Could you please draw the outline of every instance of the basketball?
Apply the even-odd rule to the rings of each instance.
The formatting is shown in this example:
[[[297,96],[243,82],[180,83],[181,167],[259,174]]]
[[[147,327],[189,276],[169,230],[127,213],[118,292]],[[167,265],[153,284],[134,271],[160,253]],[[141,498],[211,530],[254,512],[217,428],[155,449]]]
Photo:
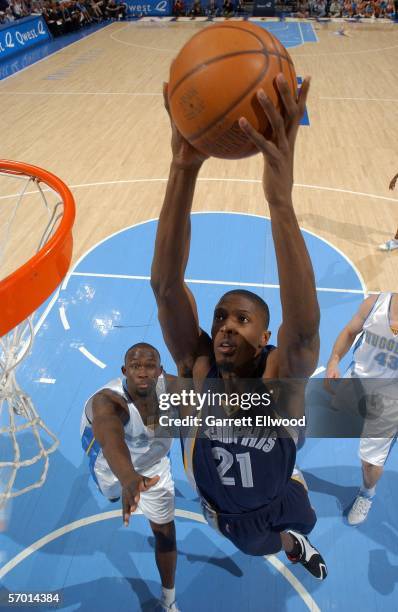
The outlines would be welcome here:
[[[277,73],[283,73],[293,94],[297,93],[297,81],[293,63],[284,46],[267,30],[248,22],[225,22],[208,27],[197,33],[184,45],[171,66],[168,90],[168,97],[171,116],[182,135],[199,151],[211,156],[229,159],[243,158],[259,152],[239,127],[238,121],[241,116],[246,117],[253,127],[266,136],[270,137],[270,126],[257,98],[256,93],[261,87],[277,108],[280,109],[279,95],[275,83]]]

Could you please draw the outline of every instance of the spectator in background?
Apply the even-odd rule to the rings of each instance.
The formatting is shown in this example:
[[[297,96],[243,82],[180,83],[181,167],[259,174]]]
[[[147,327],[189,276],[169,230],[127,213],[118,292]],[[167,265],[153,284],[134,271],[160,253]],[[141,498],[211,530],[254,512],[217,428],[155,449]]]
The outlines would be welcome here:
[[[374,4],[374,13],[376,18],[382,17],[386,17],[386,12],[387,4],[386,0],[376,0]]]
[[[43,13],[45,9],[45,2],[44,4],[43,0],[33,0],[31,6],[31,13],[34,14],[43,14]]]
[[[8,0],[0,0],[0,19],[3,14],[4,16],[8,7],[9,9],[9,4]]]
[[[234,7],[232,1],[230,0],[224,0],[223,5],[223,16],[225,17],[229,17],[233,16],[234,11]]]
[[[86,0],[85,3],[86,8],[91,16],[93,20],[98,21],[98,22],[103,20],[104,16],[101,10],[101,3],[99,2],[95,2],[95,0]]]
[[[342,8],[340,4],[339,0],[332,0],[329,10],[331,18],[332,17],[341,17],[342,13]]]
[[[84,2],[75,1],[74,4],[74,10],[78,11],[79,12],[79,16],[80,24],[81,26],[89,24],[93,22],[93,20],[88,11],[84,3]]]
[[[175,0],[173,8],[173,15],[176,17],[184,16],[185,12],[185,9],[183,0]]]
[[[212,17],[219,16],[219,10],[218,8],[215,0],[209,0],[207,7],[205,12],[207,17]]]
[[[319,18],[323,18],[326,17],[326,0],[315,0],[312,4],[311,11],[312,15]]]
[[[0,0],[0,24],[1,24],[5,23],[6,15],[6,11],[8,7],[8,2],[5,0]]]
[[[310,6],[308,0],[302,0],[298,2],[297,9],[296,17],[299,18],[308,18],[310,15]]]
[[[63,22],[62,15],[58,9],[55,3],[48,3],[47,7],[45,7],[43,12],[43,16],[49,29],[51,34],[55,37],[60,36],[63,32]]]
[[[127,8],[125,4],[119,4],[114,0],[109,0],[106,10],[106,14],[108,18],[113,19],[118,19],[118,20],[126,18]]]
[[[393,0],[388,0],[386,10],[386,14],[388,17],[392,17],[394,13],[394,4]],[[398,18],[398,3],[395,3],[395,18]]]
[[[106,8],[108,5],[108,0],[94,0],[95,6],[97,6],[101,12],[102,18],[104,19],[108,18],[106,16]]]
[[[61,3],[57,2],[57,6],[62,16],[61,18],[63,23],[63,33],[67,33],[76,30],[80,27],[80,13],[73,5],[73,3],[65,2]]]
[[[12,7],[9,7],[6,9],[4,23],[12,23],[14,20],[15,22],[15,17],[11,8]]]
[[[375,16],[374,4],[373,0],[369,0],[368,2],[364,2],[362,3],[363,7],[361,7],[360,15],[365,17],[366,18],[371,18]]]
[[[24,3],[20,0],[13,0],[11,4],[12,11],[16,20],[24,17],[28,15],[29,14],[25,7]]]
[[[244,5],[243,4],[243,0],[237,0],[237,1],[235,5],[235,15],[240,15],[245,13]]]
[[[344,0],[342,15],[344,17],[350,17],[351,15],[351,0]]]
[[[202,10],[200,2],[200,0],[194,0],[194,2],[192,6],[189,15],[190,13],[191,18],[195,19],[194,18],[202,15]]]
[[[358,4],[356,0],[352,0],[351,3],[351,12],[350,17],[359,17]]]

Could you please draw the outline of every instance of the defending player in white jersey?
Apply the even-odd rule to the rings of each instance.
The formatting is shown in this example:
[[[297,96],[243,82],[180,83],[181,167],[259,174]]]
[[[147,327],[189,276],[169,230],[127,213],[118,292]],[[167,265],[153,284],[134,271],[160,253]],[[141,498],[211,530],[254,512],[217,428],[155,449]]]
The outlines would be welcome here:
[[[171,474],[168,453],[173,439],[166,437],[156,437],[156,425],[159,416],[158,395],[166,390],[166,377],[160,364],[160,355],[154,347],[144,342],[131,347],[126,353],[122,371],[124,378],[116,379],[106,384],[87,401],[82,415],[81,426],[82,446],[89,458],[91,475],[103,495],[115,503],[122,497],[123,519],[126,526],[131,515],[138,507],[149,520],[155,539],[155,556],[162,583],[162,596],[156,609],[160,612],[178,612],[175,600],[176,540],[174,520],[174,484]]]
[[[382,425],[377,426],[377,421],[366,421],[360,442],[359,455],[362,462],[363,483],[348,515],[349,524],[358,525],[366,519],[374,498],[376,485],[382,474],[384,465],[393,442],[398,432],[396,391],[398,380],[398,293],[381,293],[364,300],[357,313],[339,335],[332,350],[326,373],[326,379],[340,378],[339,362],[351,347],[357,335],[361,334],[354,350],[353,360],[345,376],[347,378],[361,378],[365,387],[367,379],[373,400],[372,406],[382,417],[377,420]],[[376,383],[378,379],[384,379],[379,389]],[[377,432],[378,437],[370,437]]]

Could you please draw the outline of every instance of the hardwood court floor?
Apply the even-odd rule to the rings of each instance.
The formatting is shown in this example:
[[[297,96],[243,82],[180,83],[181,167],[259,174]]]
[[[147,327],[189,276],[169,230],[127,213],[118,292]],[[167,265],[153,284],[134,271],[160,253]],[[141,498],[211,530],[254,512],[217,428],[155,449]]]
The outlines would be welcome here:
[[[161,96],[162,82],[167,79],[170,62],[184,42],[197,30],[209,24],[198,22],[143,22],[114,23],[0,83],[0,96],[6,119],[6,129],[2,130],[1,157],[26,161],[52,170],[71,186],[77,202],[74,261],[102,238],[124,227],[158,216],[161,207],[170,156],[168,121]],[[398,137],[398,25],[380,22],[344,23],[345,37],[336,34],[342,23],[314,24],[319,41],[290,49],[298,75],[312,75],[312,87],[308,107],[311,126],[301,128],[296,151],[294,202],[301,226],[328,240],[350,258],[362,275],[369,291],[387,290],[398,291],[398,252],[380,254],[375,247],[393,236],[398,222],[398,191],[388,192],[389,179],[398,171],[397,141]],[[194,211],[214,210],[269,214],[261,189],[262,159],[258,156],[238,161],[209,160],[203,168],[195,197]],[[30,232],[21,224],[17,241]]]

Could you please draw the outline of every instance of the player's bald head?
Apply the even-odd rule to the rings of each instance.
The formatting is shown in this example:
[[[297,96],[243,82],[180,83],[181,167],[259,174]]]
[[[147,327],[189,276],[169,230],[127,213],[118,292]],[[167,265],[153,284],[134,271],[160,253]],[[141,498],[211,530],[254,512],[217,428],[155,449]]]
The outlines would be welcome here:
[[[142,352],[147,352],[148,355],[152,353],[153,356],[160,365],[161,359],[160,354],[158,350],[152,345],[148,343],[144,342],[140,342],[133,345],[126,351],[124,359],[125,364],[127,363],[128,359]]]

